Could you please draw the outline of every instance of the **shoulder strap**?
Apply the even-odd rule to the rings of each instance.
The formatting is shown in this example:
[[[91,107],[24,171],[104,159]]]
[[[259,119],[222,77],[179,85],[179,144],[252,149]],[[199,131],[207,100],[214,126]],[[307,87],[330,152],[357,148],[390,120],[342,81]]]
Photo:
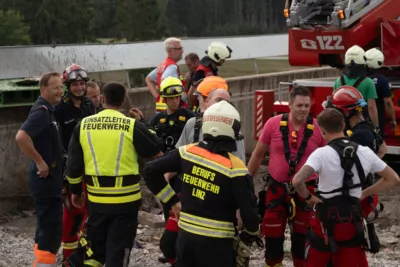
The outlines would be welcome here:
[[[362,76],[360,77],[359,77],[353,85],[353,87],[357,88],[362,82],[363,80],[367,78],[366,76]],[[346,85],[345,83],[344,76],[345,75],[341,75],[340,78],[340,82],[341,86]]]
[[[302,143],[298,151],[297,157],[297,161],[298,163],[301,159],[304,153],[308,143],[309,138],[313,135],[314,128],[313,119],[311,115],[309,115],[306,122],[307,123],[304,132],[304,137],[302,141]]]
[[[280,123],[280,131],[282,135],[282,138],[284,147],[284,151],[285,157],[288,162],[290,161],[290,150],[288,137],[289,133],[288,126],[288,113],[284,113],[282,116]]]
[[[368,77],[364,76],[360,76],[362,77],[359,77],[353,85],[353,87],[358,88],[358,86]]]
[[[340,78],[340,84],[341,86],[345,85],[344,75],[341,75]]]
[[[198,116],[197,118],[196,116],[194,127],[194,137],[193,142],[195,143],[199,142],[200,128],[201,130],[202,124],[202,116]]]
[[[280,130],[282,134],[282,141],[283,139],[285,157],[290,167],[289,176],[293,174],[295,170],[296,165],[300,162],[307,146],[309,138],[313,135],[314,126],[312,117],[310,114],[307,118],[306,125],[304,132],[304,136],[301,144],[298,150],[297,156],[293,159],[291,155],[289,143],[288,117],[288,113],[284,113],[281,120],[280,125]]]

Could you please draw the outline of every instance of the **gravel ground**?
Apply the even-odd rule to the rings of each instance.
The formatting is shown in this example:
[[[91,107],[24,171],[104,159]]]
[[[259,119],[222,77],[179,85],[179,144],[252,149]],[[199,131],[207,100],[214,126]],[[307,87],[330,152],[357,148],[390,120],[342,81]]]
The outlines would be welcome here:
[[[33,238],[35,219],[33,212],[29,211],[16,211],[0,216],[0,267],[19,267],[32,266],[33,256]],[[380,225],[377,226],[379,236],[383,247],[379,253],[374,255],[368,254],[369,264],[370,267],[400,267],[400,228],[399,224],[400,212],[400,188],[395,188],[380,198],[385,205],[385,209],[378,220]],[[160,264],[156,259],[161,256],[158,245],[161,236],[162,230],[158,229],[151,229],[146,226],[139,225],[137,239],[143,248],[134,248],[131,255],[130,267],[168,267],[168,264]],[[250,264],[251,267],[265,267],[263,250],[254,249]],[[284,266],[293,266],[290,257],[290,239],[288,233],[286,236]],[[261,166],[258,175],[255,176],[255,185],[257,193],[261,188],[263,184],[261,179],[262,175],[266,170],[266,166]],[[152,206],[152,203],[148,203],[147,206]]]
[[[31,233],[26,233],[18,226],[22,222],[30,223],[34,222],[34,217],[26,216],[19,216],[24,218],[19,218],[12,222],[9,215],[8,219],[0,218],[4,221],[9,221],[0,225],[0,267],[8,267],[12,266],[19,267],[31,266],[33,258],[32,252],[33,244]],[[161,255],[158,248],[158,243],[162,232],[158,229],[151,229],[146,226],[140,225],[138,231],[138,240],[143,248],[136,248],[132,251],[130,267],[166,267],[169,265],[158,263],[157,258]],[[370,267],[398,267],[400,264],[400,226],[394,226],[384,230],[378,229],[382,245],[382,251],[375,255],[368,254]],[[264,252],[255,248],[250,265],[252,267],[264,267],[265,265],[263,258]],[[287,232],[285,246],[285,255],[284,266],[292,266],[290,255],[290,240]],[[13,223],[18,221],[18,224]]]

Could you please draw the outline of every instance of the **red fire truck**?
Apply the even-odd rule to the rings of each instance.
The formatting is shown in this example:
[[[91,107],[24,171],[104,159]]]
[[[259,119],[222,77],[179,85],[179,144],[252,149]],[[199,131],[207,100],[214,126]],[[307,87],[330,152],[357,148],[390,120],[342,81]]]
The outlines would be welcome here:
[[[343,61],[346,50],[354,45],[358,45],[367,50],[374,47],[379,47],[385,56],[384,67],[380,70],[388,79],[390,83],[397,121],[397,129],[385,129],[389,155],[400,155],[400,17],[399,0],[347,0],[343,1],[333,0],[293,0],[288,2],[284,12],[289,30],[289,61],[292,66],[319,66],[328,65],[339,69],[343,68]],[[319,79],[301,79],[283,83],[279,86],[290,90],[293,86],[300,85],[308,87],[312,94],[312,104],[311,113],[315,116],[323,109],[322,102],[332,93],[334,82],[337,77],[328,77]],[[288,103],[279,100],[274,103],[273,111],[279,113],[288,111]]]

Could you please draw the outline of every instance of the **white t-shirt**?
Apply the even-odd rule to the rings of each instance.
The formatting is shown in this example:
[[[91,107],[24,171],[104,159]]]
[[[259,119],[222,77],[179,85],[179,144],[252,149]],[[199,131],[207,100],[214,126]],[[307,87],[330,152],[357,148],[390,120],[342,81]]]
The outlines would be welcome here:
[[[342,187],[344,171],[342,167],[341,167],[339,154],[330,146],[326,145],[315,150],[309,157],[305,165],[309,166],[319,173],[319,178],[318,189],[323,192],[328,192]],[[359,145],[358,147],[357,154],[365,173],[365,176],[370,173],[375,173],[381,171],[388,165],[380,159],[369,147]],[[354,164],[352,169],[353,175],[353,183],[356,184],[360,183],[360,179],[355,164]],[[360,198],[362,189],[363,188],[359,187],[350,190],[350,195],[357,198]],[[329,194],[322,194],[322,197],[329,198],[343,194],[340,192]],[[347,140],[342,142],[348,142]]]

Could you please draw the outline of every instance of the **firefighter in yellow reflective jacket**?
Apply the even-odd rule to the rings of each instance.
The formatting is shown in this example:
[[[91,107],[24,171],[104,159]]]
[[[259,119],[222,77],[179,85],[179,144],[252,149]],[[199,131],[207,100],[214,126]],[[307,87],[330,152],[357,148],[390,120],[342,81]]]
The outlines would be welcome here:
[[[88,207],[87,238],[81,240],[81,244],[87,248],[84,262],[84,266],[96,266],[124,267],[128,265],[130,253],[136,233],[138,212],[141,197],[139,183],[140,178],[138,174],[138,156],[146,158],[157,156],[160,152],[160,148],[155,141],[154,137],[148,130],[143,123],[127,117],[118,111],[124,102],[126,94],[126,90],[122,84],[112,82],[105,85],[104,89],[103,106],[104,110],[95,115],[84,118],[75,128],[69,146],[67,166],[67,178],[70,184],[73,204],[78,207],[84,206],[86,198],[82,191],[82,181],[86,182],[88,198]]]
[[[236,109],[226,101],[222,101],[213,105],[204,113],[202,129],[203,141],[199,143],[183,146],[164,155],[148,163],[145,167],[143,173],[144,178],[150,190],[164,203],[172,205],[172,209],[179,218],[179,226],[176,267],[225,267],[244,266],[244,261],[250,256],[249,249],[258,238],[260,220],[257,211],[252,180],[244,163],[231,153],[237,149],[235,140],[238,136],[240,128],[240,116]],[[179,197],[165,180],[163,174],[169,172],[178,172],[182,174],[182,188]],[[244,227],[243,231],[235,239],[236,231],[234,227],[236,217],[236,211],[239,207]]]

